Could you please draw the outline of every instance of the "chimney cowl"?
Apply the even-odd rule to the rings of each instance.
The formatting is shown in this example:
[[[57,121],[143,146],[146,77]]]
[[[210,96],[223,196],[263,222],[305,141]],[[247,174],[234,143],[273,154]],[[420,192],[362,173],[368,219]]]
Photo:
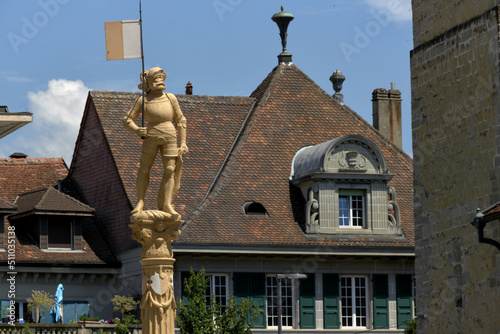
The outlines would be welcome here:
[[[388,92],[386,89],[382,88],[376,88],[372,93],[372,101],[378,99],[387,99],[388,97]]]

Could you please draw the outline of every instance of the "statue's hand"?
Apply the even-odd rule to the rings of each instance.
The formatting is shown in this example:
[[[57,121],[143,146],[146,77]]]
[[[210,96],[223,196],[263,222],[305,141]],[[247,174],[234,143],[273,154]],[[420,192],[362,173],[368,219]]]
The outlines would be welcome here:
[[[188,153],[189,151],[189,150],[186,144],[181,144],[181,145],[178,151],[179,153],[179,155],[184,155]]]
[[[135,131],[136,134],[141,137],[146,137],[147,135],[147,128],[145,127],[138,127]]]

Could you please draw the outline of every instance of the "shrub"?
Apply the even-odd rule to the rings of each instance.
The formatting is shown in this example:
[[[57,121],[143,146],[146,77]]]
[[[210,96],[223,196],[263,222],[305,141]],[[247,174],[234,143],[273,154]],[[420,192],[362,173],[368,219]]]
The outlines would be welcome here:
[[[34,314],[34,311],[39,310],[41,314],[45,315],[46,311],[47,312],[55,306],[54,296],[44,291],[32,290],[32,294],[30,298],[27,299],[28,303],[28,311],[32,314]],[[46,318],[44,315],[44,323],[46,322]],[[38,322],[38,319],[35,320]]]
[[[208,281],[208,277],[207,279],[203,268],[197,275],[191,270],[190,275],[184,282],[184,288],[187,293],[187,302],[179,301],[179,314],[177,318],[177,323],[181,334],[213,334],[215,329],[214,320],[215,309],[213,301],[212,306],[206,307],[205,293]]]
[[[215,334],[251,334],[251,328],[253,328],[255,319],[259,313],[258,306],[252,306],[251,300],[243,299],[240,304],[236,303],[234,296],[228,299],[225,311],[221,313],[219,311],[216,313],[221,315],[215,317],[216,327]],[[220,310],[220,305],[218,303],[215,309]]]
[[[251,333],[251,328],[253,328],[253,322],[258,314],[258,306],[252,306],[251,300],[246,299],[242,299],[241,303],[236,303],[234,297],[228,298],[227,304],[224,311],[221,313],[222,307],[213,295],[210,299],[210,305],[206,307],[206,300],[205,295],[208,281],[203,268],[197,275],[191,270],[190,275],[184,283],[184,288],[187,293],[187,302],[181,301],[179,303],[180,312],[177,318],[177,323],[180,330],[181,334],[242,334]]]
[[[416,319],[416,318],[413,319],[409,321],[406,321],[405,323],[407,327],[408,328],[404,329],[404,334],[417,334],[417,329],[416,324],[417,326]]]
[[[129,314],[136,309],[139,302],[134,300],[134,298],[130,296],[127,296],[115,295],[113,299],[112,300],[113,307],[115,311],[119,311],[122,316],[122,320],[124,316]]]
[[[119,322],[115,327],[116,333],[119,334],[127,334],[129,333],[129,329],[128,329],[127,325],[123,324]]]

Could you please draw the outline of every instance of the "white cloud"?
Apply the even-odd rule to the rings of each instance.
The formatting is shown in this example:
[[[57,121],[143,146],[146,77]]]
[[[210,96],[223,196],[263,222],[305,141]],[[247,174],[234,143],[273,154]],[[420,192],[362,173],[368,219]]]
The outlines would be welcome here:
[[[390,14],[391,20],[396,21],[411,21],[412,17],[411,4],[411,0],[365,0],[367,4],[371,7],[376,11],[386,11]]]
[[[89,90],[80,80],[74,81],[62,79],[49,80],[47,91],[28,92],[28,98],[30,102],[30,110],[33,114],[33,124],[32,133],[22,145],[33,152],[35,156],[46,157],[58,157],[62,156],[67,164],[70,164],[87,96]]]

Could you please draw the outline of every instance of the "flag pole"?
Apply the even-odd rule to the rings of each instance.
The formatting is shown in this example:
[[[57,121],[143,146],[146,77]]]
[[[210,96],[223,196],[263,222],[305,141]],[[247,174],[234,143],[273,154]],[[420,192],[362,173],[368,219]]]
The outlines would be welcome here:
[[[142,24],[142,11],[141,0],[139,0],[139,4],[140,20],[139,19],[140,27],[140,40],[141,50],[142,70],[141,74],[142,84],[142,127],[144,127],[144,121],[145,93],[145,84],[144,63],[143,43]],[[142,139],[146,138],[143,135]]]

